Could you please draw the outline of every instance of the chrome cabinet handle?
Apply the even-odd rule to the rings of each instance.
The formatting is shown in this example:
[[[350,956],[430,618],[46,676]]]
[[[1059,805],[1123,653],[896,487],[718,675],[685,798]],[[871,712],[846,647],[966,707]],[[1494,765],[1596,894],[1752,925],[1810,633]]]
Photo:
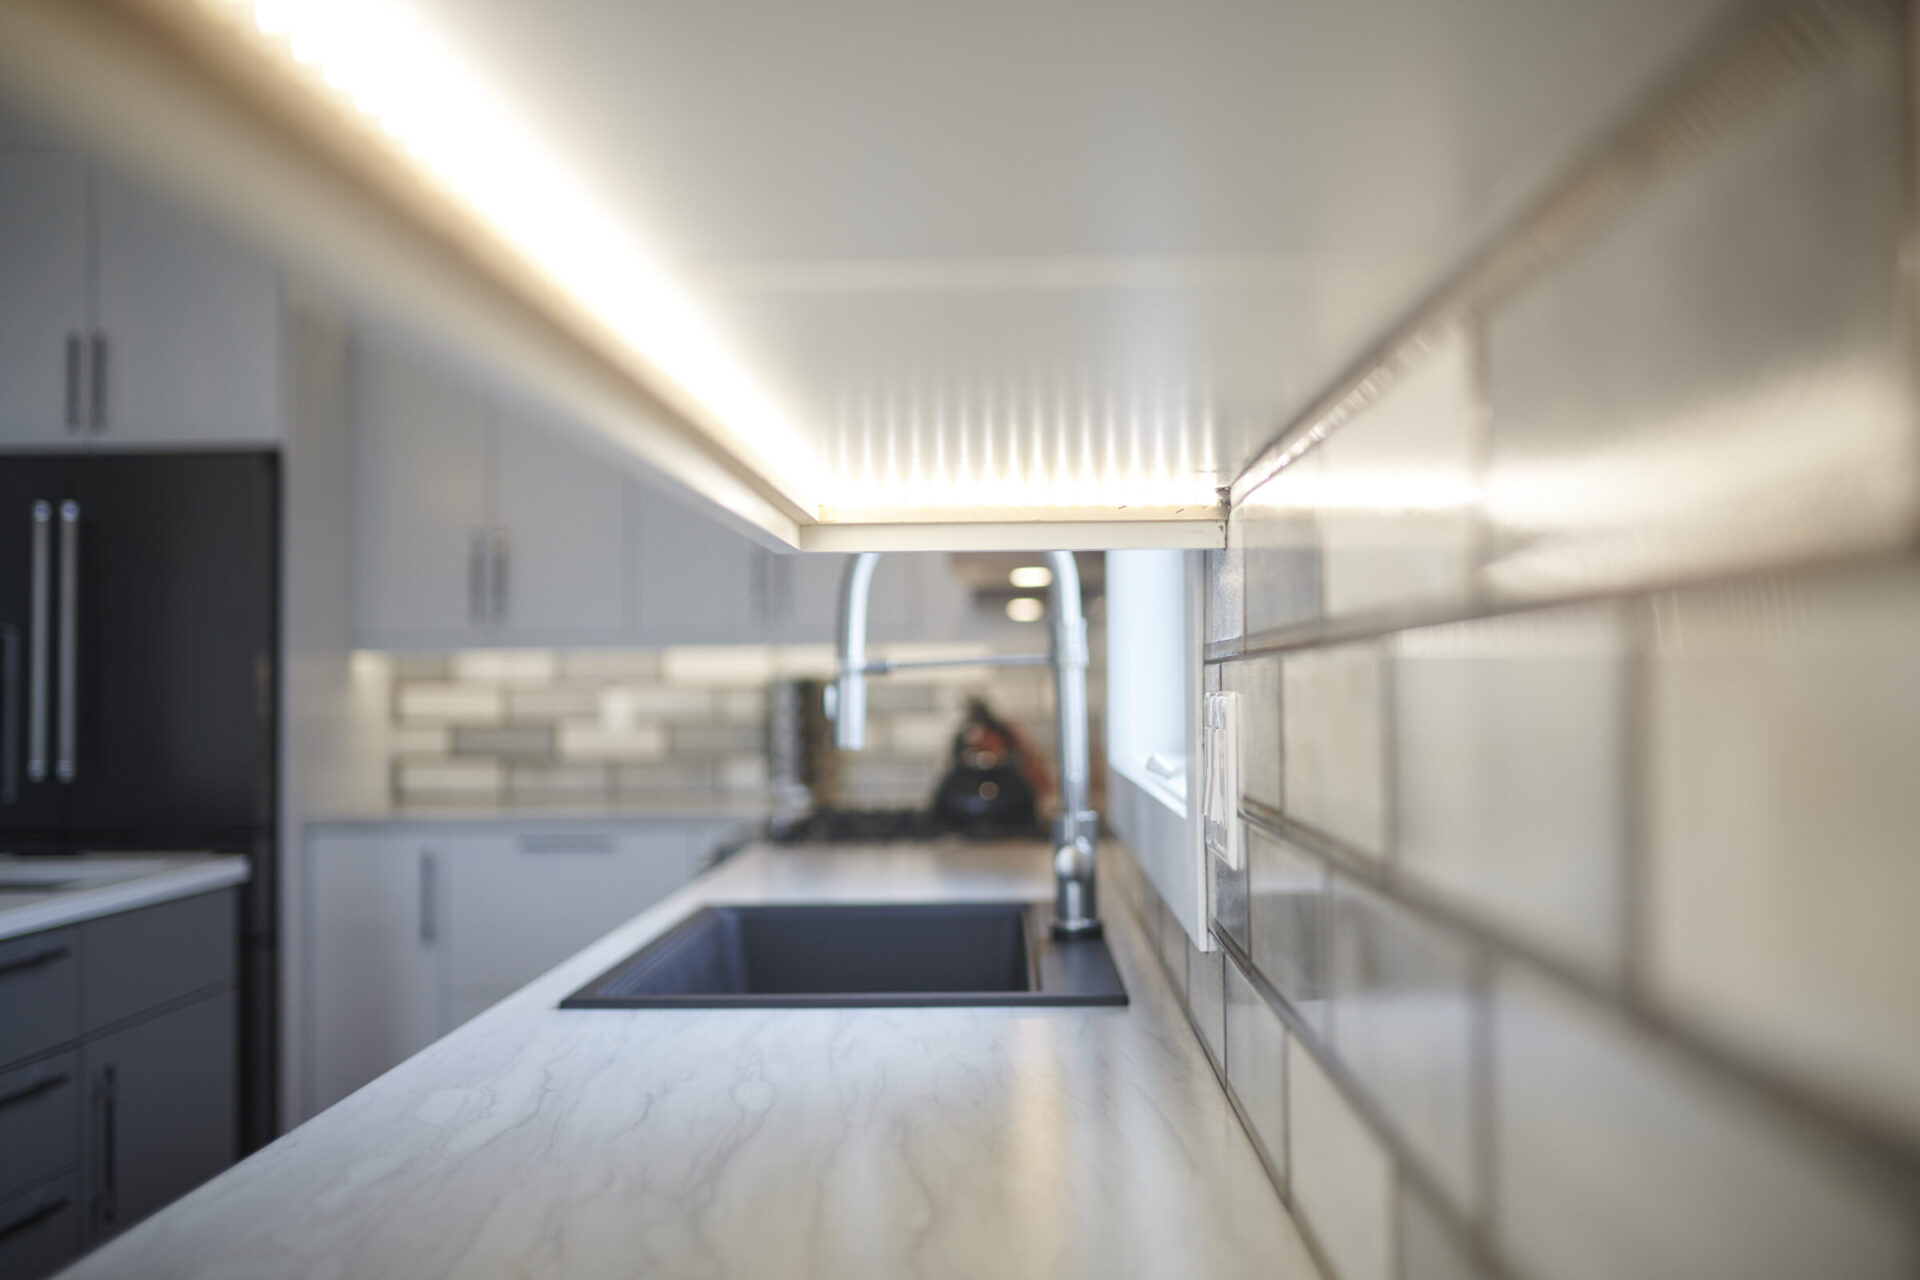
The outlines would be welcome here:
[[[438,876],[438,856],[432,849],[422,849],[419,860],[420,889],[419,924],[419,940],[424,945],[435,945],[438,940],[437,884]]]
[[[470,621],[483,624],[489,617],[488,586],[489,578],[487,564],[489,542],[487,532],[480,528],[476,528],[470,533],[468,577]]]
[[[29,701],[29,722],[26,772],[30,782],[44,782],[47,773],[48,698],[51,589],[51,504],[43,500],[34,502],[31,512],[31,565],[28,697]]]
[[[66,338],[65,353],[65,424],[68,430],[78,429],[82,424],[81,402],[83,391],[83,340],[79,331],[69,331]]]
[[[91,395],[91,425],[97,431],[105,428],[107,423],[108,365],[108,350],[107,339],[103,333],[96,331],[92,338]]]
[[[510,550],[507,529],[497,526],[492,530],[491,545],[491,561],[490,612],[494,622],[504,621],[509,608],[509,582]]]
[[[61,537],[60,646],[58,680],[59,692],[56,773],[58,782],[71,783],[77,775],[77,639],[79,603],[79,544],[80,506],[72,500],[64,500],[60,509]]]

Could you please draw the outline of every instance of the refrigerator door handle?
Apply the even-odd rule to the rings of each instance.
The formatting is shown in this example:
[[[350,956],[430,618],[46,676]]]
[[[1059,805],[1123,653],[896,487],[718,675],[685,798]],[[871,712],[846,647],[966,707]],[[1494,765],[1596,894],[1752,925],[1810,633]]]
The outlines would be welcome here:
[[[79,584],[79,542],[80,506],[71,499],[62,502],[60,510],[61,536],[59,647],[56,778],[60,783],[71,783],[77,775],[77,671]]]
[[[51,504],[41,499],[31,507],[31,567],[29,641],[27,778],[31,782],[42,782],[47,778],[51,583]]]

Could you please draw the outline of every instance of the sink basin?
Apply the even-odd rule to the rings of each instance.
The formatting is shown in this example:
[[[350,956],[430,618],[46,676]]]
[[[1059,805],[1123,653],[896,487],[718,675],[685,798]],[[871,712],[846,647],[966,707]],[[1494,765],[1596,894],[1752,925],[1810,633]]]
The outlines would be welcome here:
[[[921,904],[716,905],[701,909],[561,1002],[563,1008],[826,1007],[1124,1005],[1128,999],[1103,938],[1054,939],[1046,926],[1052,909],[1046,904],[994,902]]]

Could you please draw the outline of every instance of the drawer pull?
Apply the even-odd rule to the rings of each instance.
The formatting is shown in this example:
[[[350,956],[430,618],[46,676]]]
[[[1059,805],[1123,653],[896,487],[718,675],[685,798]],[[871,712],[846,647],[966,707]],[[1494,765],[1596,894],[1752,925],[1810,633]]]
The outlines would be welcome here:
[[[0,1096],[0,1109],[4,1109],[56,1089],[68,1082],[69,1076],[65,1071],[39,1079],[11,1092]]]
[[[52,963],[66,957],[70,952],[70,948],[63,946],[57,946],[33,953],[12,961],[0,962],[0,976],[3,976]]]
[[[53,1217],[67,1207],[70,1202],[68,1196],[62,1195],[57,1198],[34,1207],[13,1221],[0,1226],[0,1241],[31,1228]]]

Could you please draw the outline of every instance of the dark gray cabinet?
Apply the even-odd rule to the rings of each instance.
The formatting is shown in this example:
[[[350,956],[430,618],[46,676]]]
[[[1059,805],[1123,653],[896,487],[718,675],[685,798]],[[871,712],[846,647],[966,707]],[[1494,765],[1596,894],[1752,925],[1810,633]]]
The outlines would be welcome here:
[[[62,929],[0,942],[0,1276],[22,1280],[45,1275],[170,1202],[231,1164],[236,1157],[238,1124],[235,893],[224,890],[102,917]]]
[[[83,1050],[90,1105],[91,1233],[95,1243],[148,1216],[230,1165],[236,1153],[235,1000],[228,990],[89,1041]]]

